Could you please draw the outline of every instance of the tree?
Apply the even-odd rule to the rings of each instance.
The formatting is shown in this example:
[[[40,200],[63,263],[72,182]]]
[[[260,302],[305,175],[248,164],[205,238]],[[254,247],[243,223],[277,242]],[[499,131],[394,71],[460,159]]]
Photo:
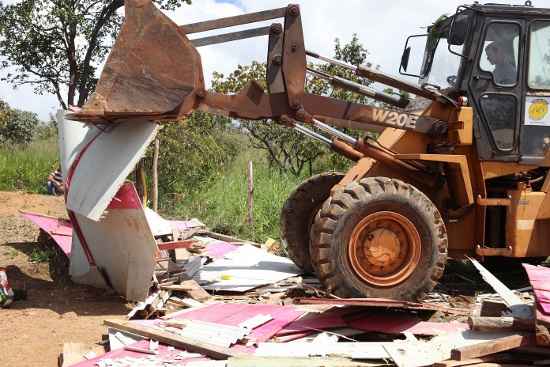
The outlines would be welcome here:
[[[39,124],[40,121],[35,113],[10,108],[8,104],[0,100],[0,144],[27,144],[31,142],[33,138],[35,130]]]
[[[268,159],[270,163],[282,170],[288,171],[299,177],[306,167],[311,171],[315,161],[328,153],[327,149],[320,144],[307,138],[292,129],[282,126],[271,120],[247,121],[240,121],[250,136],[252,145],[256,148],[264,150],[268,153]],[[234,93],[243,89],[250,80],[257,80],[263,88],[267,90],[265,81],[266,65],[262,63],[254,62],[250,65],[246,66],[240,66],[233,72],[227,76],[220,73],[214,73],[212,84],[214,90],[221,93]],[[370,101],[367,97],[339,89],[334,88],[323,80],[308,76],[306,86],[307,92],[328,96],[358,103],[365,103]],[[352,40],[343,46],[337,38],[335,42],[335,58],[354,65],[365,64],[368,53],[355,34]],[[329,74],[346,78],[367,85],[371,82],[357,76],[352,72],[344,68],[326,64],[311,64],[308,66]],[[347,162],[340,156],[331,155],[330,159],[333,167],[345,167]]]
[[[101,64],[109,51],[110,47],[120,28],[123,18],[118,11],[124,4],[124,0],[23,0],[11,5],[3,5],[0,0],[0,45],[1,65],[5,68],[13,65],[15,72],[4,75],[1,79],[15,86],[32,85],[38,94],[50,93],[56,95],[61,106],[66,109],[68,105],[82,106],[95,88],[97,66]],[[154,0],[164,9],[174,9],[185,3],[191,4],[191,0]]]

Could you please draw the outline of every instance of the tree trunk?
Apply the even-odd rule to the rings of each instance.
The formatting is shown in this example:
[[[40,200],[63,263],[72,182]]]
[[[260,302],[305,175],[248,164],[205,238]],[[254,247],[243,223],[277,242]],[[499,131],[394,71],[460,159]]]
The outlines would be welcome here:
[[[155,141],[153,158],[152,169],[152,206],[154,211],[158,211],[158,164],[160,144],[158,137]]]
[[[253,195],[254,191],[253,166],[253,162],[249,160],[248,167],[248,197],[247,195],[248,201],[247,199],[248,205],[248,212],[247,221],[248,225],[252,227],[254,223],[254,217],[253,213],[254,205]]]
[[[136,176],[136,189],[141,200],[143,205],[146,206],[148,198],[147,195],[147,188],[145,168],[144,161],[142,158],[137,165],[135,172]]]

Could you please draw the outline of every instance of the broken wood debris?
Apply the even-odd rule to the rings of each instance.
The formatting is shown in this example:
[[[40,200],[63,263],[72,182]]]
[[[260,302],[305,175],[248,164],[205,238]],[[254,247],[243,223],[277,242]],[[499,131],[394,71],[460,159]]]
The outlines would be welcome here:
[[[465,360],[484,356],[525,346],[534,345],[534,337],[530,334],[513,334],[515,335],[510,335],[484,342],[466,346],[455,348],[451,351],[451,358],[454,360]]]
[[[503,300],[505,304],[509,307],[514,317],[522,319],[531,319],[534,317],[532,307],[528,305],[522,300],[512,291],[484,267],[475,259],[468,258],[480,273],[484,281],[488,283]]]
[[[226,359],[230,357],[238,355],[238,353],[228,349],[197,340],[176,335],[155,327],[142,325],[129,322],[122,322],[106,320],[104,323],[105,325],[115,329],[128,332],[142,336],[145,338],[152,338],[168,345],[190,352],[199,353],[210,357],[214,359]]]

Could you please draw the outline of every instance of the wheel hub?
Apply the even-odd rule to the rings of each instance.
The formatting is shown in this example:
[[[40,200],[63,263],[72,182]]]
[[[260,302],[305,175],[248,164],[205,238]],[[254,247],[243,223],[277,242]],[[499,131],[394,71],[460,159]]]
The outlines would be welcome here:
[[[421,245],[420,236],[414,225],[410,220],[398,213],[385,211],[370,214],[358,223],[354,229],[348,245],[349,258],[352,268],[356,274],[369,284],[380,287],[391,287],[404,281],[410,276],[419,263],[421,252]]]

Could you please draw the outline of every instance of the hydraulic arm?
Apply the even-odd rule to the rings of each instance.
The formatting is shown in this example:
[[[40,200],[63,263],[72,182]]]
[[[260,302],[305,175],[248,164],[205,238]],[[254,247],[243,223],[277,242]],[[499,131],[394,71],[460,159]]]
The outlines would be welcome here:
[[[118,120],[139,117],[159,121],[177,120],[196,110],[251,120],[272,119],[293,127],[306,135],[319,138],[318,134],[295,122],[319,126],[342,126],[342,122],[350,122],[355,127],[366,131],[389,127],[435,136],[448,134],[448,123],[429,116],[423,116],[397,109],[408,105],[408,99],[374,90],[364,85],[307,68],[307,56],[352,70],[358,75],[431,100],[439,100],[438,94],[364,66],[353,66],[307,51],[305,47],[299,5],[292,5],[278,9],[181,26],[176,24],[154,6],[150,0],[126,0],[125,22],[105,66],[95,92],[83,109],[73,113],[71,119],[103,124],[114,123]],[[195,47],[259,36],[267,34],[269,38],[267,68],[268,94],[256,82],[252,82],[236,95],[219,94],[205,90],[201,59]],[[369,106],[305,92],[306,72],[329,82],[335,87],[355,92],[396,107],[396,109]],[[357,158],[367,155],[416,174],[419,169],[374,145],[353,142],[336,135],[339,143],[331,145],[347,156]],[[275,22],[270,26],[192,40],[188,40],[188,34],[268,20],[284,17],[284,26]],[[329,133],[333,136],[337,130],[333,129]]]

